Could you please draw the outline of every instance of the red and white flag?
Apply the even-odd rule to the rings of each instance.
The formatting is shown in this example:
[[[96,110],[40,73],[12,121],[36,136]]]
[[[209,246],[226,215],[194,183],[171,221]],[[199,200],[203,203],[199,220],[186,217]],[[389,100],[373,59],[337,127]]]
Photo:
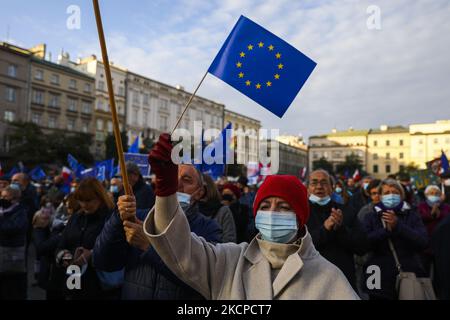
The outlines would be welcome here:
[[[353,179],[356,181],[360,180],[361,178],[359,171],[359,169],[356,169],[353,175]]]

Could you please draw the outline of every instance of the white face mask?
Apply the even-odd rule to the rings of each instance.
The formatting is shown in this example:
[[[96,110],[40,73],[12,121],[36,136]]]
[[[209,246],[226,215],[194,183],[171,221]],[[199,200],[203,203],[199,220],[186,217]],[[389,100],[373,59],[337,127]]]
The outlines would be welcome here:
[[[446,186],[449,186],[450,188],[450,179],[446,179],[444,182],[445,187]]]
[[[177,193],[177,197],[178,201],[182,206],[185,205],[190,205],[191,197],[192,196],[186,193],[178,192]]]

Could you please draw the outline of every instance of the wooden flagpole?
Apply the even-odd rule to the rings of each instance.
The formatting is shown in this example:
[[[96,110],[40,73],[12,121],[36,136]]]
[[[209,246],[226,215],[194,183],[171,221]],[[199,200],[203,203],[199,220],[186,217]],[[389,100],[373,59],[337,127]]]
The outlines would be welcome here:
[[[103,61],[107,83],[108,90],[112,116],[113,128],[115,138],[116,148],[118,156],[121,173],[123,179],[123,183],[126,195],[133,195],[128,181],[128,177],[123,153],[122,141],[121,136],[118,117],[116,107],[113,88],[113,84],[111,74],[110,65],[108,57],[106,44],[104,34],[100,10],[98,0],[93,0],[93,4],[98,32]]]

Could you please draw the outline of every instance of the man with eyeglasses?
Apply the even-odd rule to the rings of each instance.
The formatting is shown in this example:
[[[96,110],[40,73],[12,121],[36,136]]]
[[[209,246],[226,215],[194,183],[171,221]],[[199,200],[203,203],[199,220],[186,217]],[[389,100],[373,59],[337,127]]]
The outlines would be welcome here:
[[[356,289],[355,272],[355,268],[353,254],[363,255],[367,250],[368,244],[366,235],[357,217],[357,213],[351,206],[344,206],[333,201],[330,197],[333,189],[332,180],[329,174],[324,170],[316,170],[309,175],[308,187],[310,210],[310,216],[307,226],[313,240],[314,245],[321,255],[341,269],[354,289]]]

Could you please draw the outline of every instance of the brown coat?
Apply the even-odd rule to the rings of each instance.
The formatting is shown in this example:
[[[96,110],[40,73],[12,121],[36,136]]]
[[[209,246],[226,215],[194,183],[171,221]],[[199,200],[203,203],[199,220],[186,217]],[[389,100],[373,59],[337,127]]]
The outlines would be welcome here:
[[[155,210],[150,213],[144,223],[144,229],[151,243],[167,266],[183,281],[203,295],[206,299],[221,300],[232,299],[239,300],[248,299],[252,300],[289,299],[359,299],[341,271],[335,266],[323,258],[314,247],[310,234],[306,232],[298,251],[288,257],[272,284],[271,277],[271,268],[270,264],[261,251],[255,238],[250,244],[246,243],[237,244],[231,243],[213,245],[191,233],[187,220],[174,195],[163,198],[157,197]]]

